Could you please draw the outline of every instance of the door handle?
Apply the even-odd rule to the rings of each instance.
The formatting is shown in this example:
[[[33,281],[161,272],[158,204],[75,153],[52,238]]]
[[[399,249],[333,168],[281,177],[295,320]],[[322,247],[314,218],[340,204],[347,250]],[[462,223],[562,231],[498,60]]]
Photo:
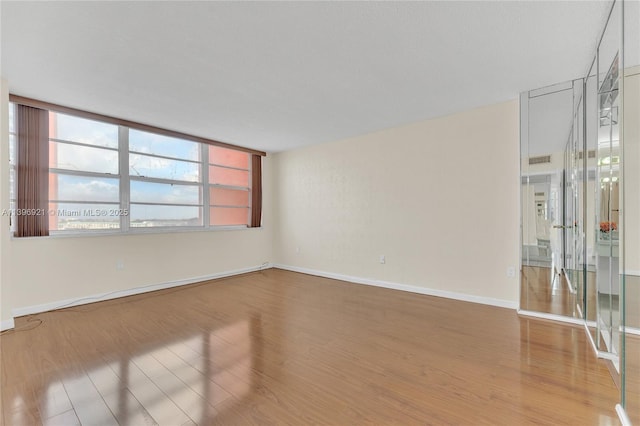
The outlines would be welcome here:
[[[568,226],[558,225],[554,225],[553,228],[558,229],[569,229],[572,227]]]

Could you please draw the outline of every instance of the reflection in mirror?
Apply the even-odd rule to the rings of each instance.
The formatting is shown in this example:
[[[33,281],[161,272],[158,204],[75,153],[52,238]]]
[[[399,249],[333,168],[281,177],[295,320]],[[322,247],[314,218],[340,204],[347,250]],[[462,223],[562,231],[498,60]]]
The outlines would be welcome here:
[[[566,154],[567,145],[578,145],[579,133],[572,134],[574,116],[573,107],[581,93],[583,84],[581,79],[527,92],[521,94],[521,170],[522,254],[521,289],[520,309],[573,317],[579,316],[577,305],[577,281],[583,277],[573,273],[578,267],[574,264],[577,257],[565,249],[570,245],[575,248],[574,220],[580,200],[576,183],[577,171],[573,171],[573,178],[567,174],[567,163],[578,163]],[[570,187],[576,196],[565,198]],[[570,264],[572,273],[564,274]]]
[[[585,81],[585,103],[586,135],[585,140],[587,156],[586,168],[587,182],[585,194],[586,204],[585,218],[586,240],[585,244],[586,248],[586,263],[585,292],[581,299],[584,317],[588,320],[587,324],[593,341],[596,342],[596,327],[595,329],[597,311],[596,296],[596,254],[598,226],[596,207],[596,198],[597,185],[596,181],[598,134],[598,115],[596,62],[594,61]]]
[[[621,215],[622,225],[619,229],[621,241],[622,276],[621,293],[624,335],[621,342],[621,403],[632,424],[640,426],[640,188],[640,2],[625,2],[624,7],[624,93],[622,101],[623,105],[623,148],[624,164],[622,170],[622,197],[621,204],[624,210]]]
[[[598,224],[596,242],[596,287],[597,291],[596,312],[596,332],[594,340],[597,350],[614,355],[613,362],[617,365],[617,355],[620,350],[620,246],[619,234],[620,214],[620,175],[621,157],[620,130],[620,60],[622,3],[617,1],[613,8],[597,52],[597,73],[598,77],[597,102],[598,113],[597,120],[597,154],[596,177],[597,182],[596,195],[596,223]]]
[[[584,320],[597,356],[612,361],[612,375],[620,374],[621,401],[617,409],[621,419],[630,419],[631,424],[640,424],[640,189],[640,45],[640,2],[615,1],[613,5],[589,71],[585,78],[521,94],[521,226],[522,255],[520,311],[549,318],[549,313]]]

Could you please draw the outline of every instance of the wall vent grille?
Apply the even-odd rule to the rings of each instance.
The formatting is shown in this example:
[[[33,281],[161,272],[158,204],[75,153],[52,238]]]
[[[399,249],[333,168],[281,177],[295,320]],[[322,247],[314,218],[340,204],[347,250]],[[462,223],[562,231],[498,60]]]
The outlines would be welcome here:
[[[546,156],[529,157],[529,165],[540,164],[551,163],[551,155],[544,155]]]
[[[594,150],[588,150],[587,153],[589,159],[597,158],[596,157],[596,151]],[[583,151],[580,151],[579,154],[579,159],[583,159]]]

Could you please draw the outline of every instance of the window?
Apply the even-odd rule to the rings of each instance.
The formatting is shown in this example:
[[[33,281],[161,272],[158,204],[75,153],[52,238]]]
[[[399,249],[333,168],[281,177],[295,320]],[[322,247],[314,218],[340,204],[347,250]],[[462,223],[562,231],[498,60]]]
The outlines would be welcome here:
[[[15,187],[16,179],[16,146],[15,109],[15,105],[12,103],[9,104],[9,182],[10,186],[9,191],[10,206],[10,211],[14,212],[16,208],[16,185]],[[13,217],[10,217],[10,229],[12,233],[16,230],[15,221]]]
[[[130,226],[134,228],[147,227],[203,226],[203,203],[201,167],[201,151],[208,148],[198,143],[130,129],[129,134],[129,151],[128,155],[130,187]]]
[[[48,188],[38,189],[45,192],[48,200],[48,230],[54,233],[109,232],[134,232],[146,229],[209,229],[222,226],[235,227],[260,226],[259,217],[261,206],[260,163],[252,159],[252,153],[191,139],[164,135],[173,133],[161,129],[156,133],[113,122],[95,120],[66,113],[48,111]],[[17,144],[15,103],[10,105],[10,135],[11,205],[13,213],[16,205],[17,165]],[[258,208],[252,214],[252,204]],[[252,194],[254,185],[258,191]]]
[[[248,223],[250,219],[250,184],[249,155],[246,153],[218,147],[210,146],[208,159],[209,177],[208,182],[209,202],[209,224],[213,226],[220,225],[236,225]]]
[[[120,228],[120,217],[116,215],[102,214],[102,212],[116,212],[120,206],[120,188],[118,146],[118,126],[57,113],[49,112],[49,182],[48,197],[49,231],[91,230],[111,230]]]

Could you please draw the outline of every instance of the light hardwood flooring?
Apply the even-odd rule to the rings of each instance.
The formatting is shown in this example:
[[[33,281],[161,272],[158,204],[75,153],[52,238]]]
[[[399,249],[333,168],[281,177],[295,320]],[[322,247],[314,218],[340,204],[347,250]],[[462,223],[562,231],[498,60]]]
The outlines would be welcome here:
[[[577,307],[581,294],[570,291],[565,275],[553,275],[551,267],[529,266],[523,266],[521,273],[520,309],[578,318],[583,318]],[[595,272],[587,272],[587,287],[588,291],[587,300],[587,319],[593,321],[596,317],[596,309]],[[582,280],[581,276],[576,279]]]
[[[144,424],[225,424],[236,425],[269,424],[520,425],[618,425],[614,408],[620,397],[604,363],[594,357],[583,328],[518,317],[512,310],[360,285],[274,269],[184,287],[56,311],[17,320],[17,330],[0,335],[2,421],[4,425]]]

